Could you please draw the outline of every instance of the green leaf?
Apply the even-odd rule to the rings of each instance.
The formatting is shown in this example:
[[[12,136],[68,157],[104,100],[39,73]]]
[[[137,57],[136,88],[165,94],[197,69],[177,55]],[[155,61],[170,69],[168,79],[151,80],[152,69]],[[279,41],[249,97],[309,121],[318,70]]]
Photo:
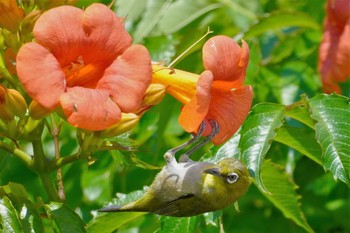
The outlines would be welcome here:
[[[147,213],[139,212],[118,212],[120,213],[114,212],[116,213],[101,214],[94,218],[92,222],[88,225],[87,230],[88,232],[95,233],[97,232],[102,233],[108,233],[113,232],[124,225],[146,214]]]
[[[282,126],[284,120],[285,108],[283,105],[274,104],[270,103],[262,103],[254,106],[251,111],[243,125],[241,131],[241,138],[239,146],[242,152],[242,158],[249,170],[251,174],[251,176],[255,178],[257,182],[257,184],[261,189],[265,190],[263,183],[260,176],[260,170],[264,160],[264,158],[271,145],[272,141],[276,134],[275,130]]]
[[[258,186],[261,192],[283,213],[286,218],[292,219],[295,223],[303,228],[309,232],[314,232],[308,224],[302,211],[300,207],[299,199],[300,197],[295,191],[297,187],[287,174],[283,172],[281,167],[269,161],[265,161],[261,171],[262,179],[263,177],[265,187],[269,190],[271,194],[266,193]]]
[[[76,213],[66,205],[61,203],[52,202],[49,204],[45,205],[48,215],[54,222],[56,226],[59,230],[59,232],[64,233],[69,233],[73,232],[78,233],[80,232],[85,233],[86,231],[85,226],[84,228],[84,223],[77,213]]]
[[[3,229],[3,232],[23,232],[19,217],[18,216],[16,210],[13,206],[9,198],[5,196],[0,200],[0,224],[1,228],[0,229]]]
[[[23,229],[23,232],[27,232],[44,233],[44,228],[42,220],[40,216],[39,211],[36,206],[32,203],[28,201],[22,207],[20,211],[22,215],[21,217],[21,221]]]
[[[240,158],[240,149],[238,145],[239,145],[240,135],[238,131],[237,133],[235,133],[233,137],[223,145],[219,147],[220,146],[214,146],[210,148],[209,152],[204,155],[201,159],[201,161],[205,161],[207,162],[214,163],[214,164],[218,162],[222,159],[230,157],[231,158],[241,159]]]
[[[147,1],[131,0],[117,0],[119,1],[115,1],[116,11],[117,15],[121,17],[126,17],[126,20],[129,21],[134,21],[141,17],[146,7]]]
[[[101,170],[92,170],[94,169],[87,170],[86,168],[86,171],[82,172],[81,185],[82,190],[85,198],[86,199],[91,202],[103,203],[110,199],[111,187],[111,171],[109,170],[99,171]]]
[[[38,206],[30,201],[28,198],[27,190],[25,189],[23,185],[15,183],[10,182],[7,186],[0,186],[0,198],[9,198],[12,204],[18,209],[21,214],[20,218],[19,218],[23,233],[24,232],[30,232],[34,231],[39,233],[44,231],[42,220],[39,213]]]
[[[293,12],[280,11],[269,14],[267,14],[254,25],[250,27],[246,33],[245,32],[244,38],[256,37],[268,31],[281,29],[287,27],[303,27],[318,30],[320,26],[313,18],[306,14],[301,12]]]
[[[314,129],[315,125],[315,120],[311,118],[309,108],[307,102],[308,104],[308,100],[307,100],[305,95],[303,95],[301,100],[287,107],[286,115],[298,121],[299,121],[313,129]]]
[[[209,12],[222,6],[223,5],[218,3],[207,5],[199,1],[193,2],[189,5],[188,0],[179,0],[172,3],[170,7],[166,11],[163,17],[159,23],[159,28],[164,34],[168,34],[176,32],[192,22],[193,21],[203,15]]]
[[[101,233],[105,232],[107,233],[112,232],[121,227],[129,222],[134,220],[148,213],[144,212],[117,212],[113,213],[100,213],[89,223],[87,228],[88,232],[101,232]],[[136,200],[140,198],[144,194],[144,190],[139,190],[126,194],[118,193],[116,194],[117,198],[113,199],[108,205],[114,205],[121,206]]]
[[[156,26],[159,22],[169,6],[171,5],[172,0],[164,0],[162,1],[149,1],[148,0],[147,5],[142,18],[140,22],[138,24],[133,36],[134,42],[134,43],[138,43],[140,42],[153,31]]]
[[[296,150],[305,155],[317,163],[322,165],[322,160],[321,156],[322,152],[320,145],[317,142],[315,136],[315,131],[308,128],[300,128],[285,126],[278,129],[276,137],[273,139],[276,141],[284,144]]]
[[[161,219],[161,231],[159,232],[166,233],[193,233],[196,225],[197,217],[178,218],[170,217],[166,217],[162,216]]]
[[[311,98],[309,102],[310,104],[311,115],[317,122],[315,127],[316,131],[316,137],[323,150],[323,163],[324,167],[327,171],[330,170],[336,180],[341,180],[350,186],[350,135],[350,111],[349,98],[334,94],[330,95],[322,94]]]

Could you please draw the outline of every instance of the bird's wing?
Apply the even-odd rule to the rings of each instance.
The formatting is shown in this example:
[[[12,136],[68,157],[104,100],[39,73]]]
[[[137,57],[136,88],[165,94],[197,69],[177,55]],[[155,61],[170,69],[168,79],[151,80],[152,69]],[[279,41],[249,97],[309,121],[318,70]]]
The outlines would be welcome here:
[[[156,210],[152,211],[153,213],[161,215],[174,216],[184,216],[183,210],[184,211],[186,211],[182,208],[184,208],[184,200],[186,199],[185,203],[186,202],[187,202],[195,196],[194,194],[186,194],[182,196],[181,196],[176,199],[166,203],[166,204],[159,206]]]

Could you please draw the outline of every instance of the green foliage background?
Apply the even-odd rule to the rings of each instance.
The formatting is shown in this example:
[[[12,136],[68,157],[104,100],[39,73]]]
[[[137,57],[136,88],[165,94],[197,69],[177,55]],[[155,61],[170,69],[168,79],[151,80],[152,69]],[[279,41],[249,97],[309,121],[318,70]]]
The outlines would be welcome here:
[[[350,232],[350,198],[349,194],[350,176],[350,133],[349,82],[343,84],[344,95],[322,95],[320,77],[317,70],[318,48],[321,40],[325,0],[317,0],[117,0],[113,8],[118,15],[125,18],[125,26],[134,38],[134,42],[144,44],[149,50],[153,60],[169,63],[205,33],[209,27],[214,33],[208,36],[221,34],[247,41],[252,52],[245,83],[252,85],[254,92],[254,106],[242,128],[230,141],[220,148],[209,145],[193,154],[193,159],[216,161],[223,157],[232,156],[241,158],[248,166],[255,181],[246,195],[239,200],[239,212],[232,206],[221,211],[190,218],[173,218],[141,213],[98,214],[94,211],[110,202],[125,203],[141,195],[144,187],[150,184],[159,168],[164,165],[163,155],[168,149],[176,146],[189,139],[189,135],[182,130],[177,121],[181,105],[169,96],[143,116],[139,124],[132,132],[112,140],[121,144],[134,147],[135,151],[119,150],[93,153],[95,161],[91,166],[85,161],[78,161],[63,167],[63,177],[67,200],[65,204],[54,203],[46,204],[44,210],[37,208],[38,203],[46,200],[45,193],[36,174],[29,170],[16,158],[1,150],[0,163],[0,195],[5,196],[0,202],[3,228],[7,221],[14,232],[29,232],[31,228],[38,232],[224,232],[304,232],[335,233]],[[198,73],[203,70],[201,55],[202,41],[176,64],[176,68]],[[60,135],[61,156],[72,154],[78,150],[75,132],[68,125],[64,125]],[[51,135],[47,131],[43,138],[47,155],[54,154]],[[25,217],[19,217],[18,206],[25,206]],[[86,6],[96,1],[79,1],[79,6]],[[47,221],[39,217],[42,212],[49,213]]]

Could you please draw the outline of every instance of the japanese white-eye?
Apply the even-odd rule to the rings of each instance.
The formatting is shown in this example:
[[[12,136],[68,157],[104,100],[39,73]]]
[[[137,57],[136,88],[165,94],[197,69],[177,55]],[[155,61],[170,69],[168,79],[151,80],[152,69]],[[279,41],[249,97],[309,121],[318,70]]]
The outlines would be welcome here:
[[[193,216],[207,212],[215,211],[224,208],[238,200],[247,190],[251,182],[248,170],[244,164],[238,160],[231,158],[227,158],[223,159],[216,164],[205,162],[199,162],[188,160],[184,162],[177,162],[172,153],[166,153],[164,156],[168,164],[158,173],[150,187],[142,197],[134,202],[121,206],[108,206],[98,211],[101,212],[148,212],[163,215],[180,217]]]

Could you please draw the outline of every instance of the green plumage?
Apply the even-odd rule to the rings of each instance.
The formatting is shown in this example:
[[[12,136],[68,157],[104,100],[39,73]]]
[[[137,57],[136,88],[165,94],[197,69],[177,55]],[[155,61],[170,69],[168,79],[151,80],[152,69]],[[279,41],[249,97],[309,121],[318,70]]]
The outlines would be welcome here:
[[[235,201],[246,192],[250,184],[250,178],[247,168],[238,160],[230,158],[226,158],[222,160],[217,164],[191,161],[177,163],[174,157],[168,157],[166,166],[158,173],[150,187],[142,197],[136,201],[121,207],[115,206],[108,206],[98,211],[101,212],[123,212],[127,211],[138,212],[148,212],[163,215],[181,217],[198,215],[207,212],[218,210],[226,207]]]

